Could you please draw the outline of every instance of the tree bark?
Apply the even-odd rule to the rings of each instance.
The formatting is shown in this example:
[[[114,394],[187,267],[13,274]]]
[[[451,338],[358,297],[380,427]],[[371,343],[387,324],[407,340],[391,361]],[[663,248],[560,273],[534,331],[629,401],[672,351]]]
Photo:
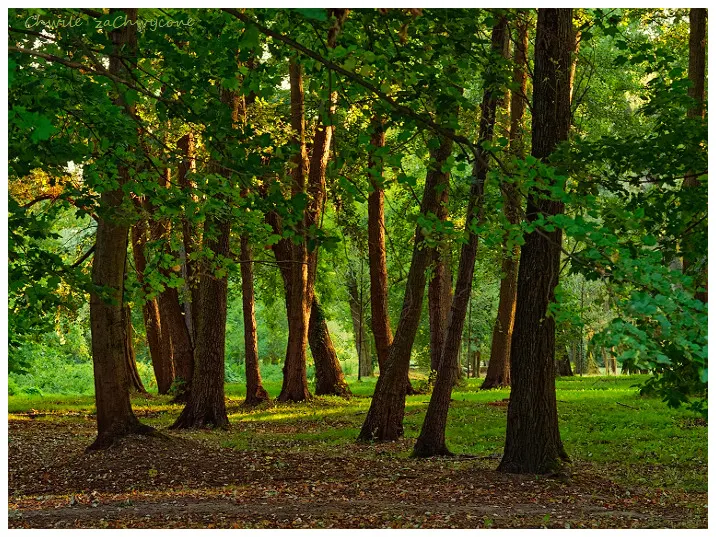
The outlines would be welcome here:
[[[216,277],[213,269],[203,272],[200,282],[199,323],[197,327],[197,337],[195,351],[195,369],[186,406],[171,428],[176,429],[188,429],[212,427],[221,428],[228,426],[224,394],[224,383],[225,347],[228,281],[226,277]],[[214,253],[215,259],[229,256],[230,222],[212,217],[208,217],[205,224],[205,247]],[[216,234],[216,238],[208,238],[212,233]]]
[[[502,278],[500,283],[499,302],[492,340],[490,357],[485,379],[480,389],[490,389],[510,386],[510,349],[515,316],[518,267],[520,248],[516,244],[510,248],[508,244],[510,235],[508,231],[503,238],[503,259],[501,269]],[[529,18],[517,19],[517,39],[514,44],[513,55],[514,60],[513,83],[518,89],[511,93],[509,142],[511,153],[518,158],[524,158],[524,117],[526,108],[527,78],[527,52],[529,45],[528,32]],[[505,217],[510,224],[519,225],[521,204],[514,184],[505,182],[501,186]]]
[[[126,363],[122,297],[127,253],[130,215],[124,214],[121,208],[124,196],[122,187],[131,180],[127,166],[118,166],[118,188],[101,193],[92,270],[92,281],[96,289],[108,289],[108,296],[102,296],[97,292],[90,293],[90,317],[98,436],[88,450],[105,449],[121,437],[133,433],[147,433],[154,430],[150,427],[141,424],[132,411],[129,388],[129,379]],[[122,75],[126,69],[119,57],[136,51],[137,41],[136,26],[130,24],[114,30],[110,34],[115,54],[109,61],[109,71],[116,75]],[[137,9],[124,9],[124,13],[129,21],[136,21]],[[114,101],[132,113],[133,107],[125,103],[120,96]]]
[[[554,300],[554,290],[558,283],[562,236],[561,229],[550,232],[541,230],[526,234],[519,265],[516,315],[512,344],[512,390],[508,410],[506,440],[504,454],[498,470],[510,473],[546,473],[559,472],[568,458],[561,441],[558,425],[555,384],[555,322],[552,316],[547,315],[548,305]],[[558,144],[567,139],[571,122],[569,77],[572,30],[572,9],[539,9],[538,14],[534,75],[532,139],[532,156],[546,160]],[[530,222],[541,216],[547,217],[563,213],[564,207],[561,202],[550,199],[545,192],[531,191],[528,197],[526,216]]]
[[[184,199],[193,201],[186,203],[182,217],[182,235],[185,259],[184,261],[185,281],[189,291],[190,300],[185,301],[184,306],[185,319],[192,344],[196,341],[196,328],[198,321],[199,283],[196,262],[192,257],[199,243],[198,230],[189,217],[188,213],[193,213],[193,203],[196,203],[196,197],[194,193],[197,184],[189,179],[189,174],[195,172],[196,167],[194,134],[190,132],[177,141],[177,146],[184,156],[183,160],[178,166],[177,175],[179,185],[183,192]]]
[[[484,184],[488,169],[488,155],[486,150],[482,149],[483,144],[492,140],[495,125],[497,105],[503,95],[495,87],[497,73],[489,69],[485,75],[486,84],[481,109],[478,149],[473,170],[474,177],[470,192],[466,222],[468,233],[468,241],[462,247],[458,269],[456,287],[449,315],[447,332],[444,343],[436,381],[419,437],[413,449],[413,456],[420,457],[451,455],[445,441],[445,432],[453,384],[459,368],[458,354],[471,291],[478,243],[478,237],[473,227],[483,220]],[[491,42],[492,52],[496,59],[505,52],[504,41],[508,38],[507,23],[504,17],[500,16],[492,32]],[[490,61],[491,66],[500,62]],[[468,348],[468,357],[473,353]]]
[[[296,232],[300,239],[298,244],[290,244],[290,263],[288,264],[290,285],[286,286],[288,321],[288,340],[286,356],[283,371],[283,384],[278,400],[282,402],[289,401],[302,401],[310,398],[306,373],[306,348],[307,344],[311,301],[309,295],[309,276],[308,265],[309,261],[305,233],[305,215],[298,224]],[[295,60],[291,60],[289,68],[291,103],[291,124],[294,135],[293,141],[299,148],[299,152],[294,158],[294,165],[291,190],[293,195],[305,194],[308,160],[305,140],[304,99],[302,71],[301,66]]]
[[[557,375],[561,377],[562,376],[573,376],[574,374],[572,370],[569,356],[565,348],[557,357]]]
[[[226,330],[228,279],[227,275],[217,276],[217,269],[221,269],[221,265],[206,267],[200,279],[199,296],[199,307],[196,344],[194,348],[194,370],[186,406],[171,428],[176,429],[186,429],[212,427],[223,428],[229,425],[226,409],[224,392]],[[212,260],[220,264],[222,260],[230,257],[230,248],[229,244],[231,223],[227,218],[209,214],[205,219],[203,236],[204,248],[212,253]],[[234,129],[238,128],[239,122],[246,122],[246,110],[244,97],[233,92],[221,89],[220,102],[230,109]],[[227,180],[231,180],[231,172],[214,163],[219,172],[224,174]]]
[[[171,343],[168,331],[162,332],[161,320],[157,297],[150,300],[144,299],[142,309],[148,346],[159,394],[167,394],[174,380]],[[150,289],[146,286],[144,278],[147,264],[145,254],[146,233],[147,231],[146,220],[142,219],[133,226],[131,231],[132,239],[132,248],[135,268],[138,280],[142,287],[144,298],[149,293]]]
[[[407,279],[404,300],[399,321],[384,369],[379,376],[368,413],[358,438],[360,442],[379,441],[393,441],[402,436],[406,394],[410,386],[408,375],[412,348],[420,320],[426,284],[426,270],[431,258],[424,252],[422,227],[418,224],[415,234],[413,254]],[[439,170],[430,169],[427,174],[421,205],[421,215],[426,216],[437,213],[440,196],[436,188],[441,180]]]
[[[689,16],[690,24],[688,76],[691,83],[688,91],[690,97],[695,100],[695,105],[688,110],[687,114],[690,118],[703,120],[705,116],[704,98],[705,94],[706,58],[706,30],[707,8],[691,8]],[[695,297],[707,304],[707,260],[702,254],[701,247],[692,240],[687,239],[681,242],[684,251],[683,262],[683,274],[692,274],[695,278]],[[690,174],[683,180],[683,188],[693,189],[700,188],[705,191],[705,185],[700,185],[697,174]],[[703,265],[700,267],[694,265]]]
[[[247,235],[241,235],[241,266],[242,288],[242,299],[244,327],[246,385],[246,397],[243,404],[250,407],[269,401],[269,395],[262,385],[259,364],[257,332],[257,326],[255,314],[255,303],[253,279],[252,254],[251,246]]]
[[[336,395],[349,398],[351,392],[345,379],[333,344],[328,331],[324,315],[320,304],[315,294],[312,301],[309,325],[309,342],[314,361],[316,376],[316,395]]]
[[[448,265],[449,245],[445,244],[440,244],[431,251],[434,270],[433,275],[428,285],[428,305],[429,315],[431,371],[438,371],[447,324],[447,320],[450,307],[452,286],[450,270]],[[446,222],[448,215],[449,187],[449,173],[441,170],[452,151],[452,140],[446,138],[441,141],[440,147],[430,151],[431,164],[437,177],[438,200],[437,219],[441,222]]]
[[[131,310],[128,304],[125,304],[123,310],[125,337],[125,354],[130,386],[130,390],[145,394],[147,393],[138,371],[136,360],[136,356],[133,343],[133,328],[131,318]]]
[[[368,197],[368,237],[371,313],[371,326],[374,338],[378,362],[381,372],[384,368],[393,339],[390,323],[388,308],[388,278],[385,241],[385,223],[382,156],[376,156],[385,146],[385,137],[384,122],[375,116],[371,123],[373,131],[371,138],[371,150],[368,165],[369,178],[372,189]]]
[[[193,347],[186,322],[182,311],[177,289],[166,286],[157,298],[162,322],[163,334],[171,341],[171,371],[172,385],[176,382],[177,392],[173,402],[185,402],[188,398],[194,367],[194,360]],[[169,222],[162,218],[157,218],[150,223],[150,238],[160,254],[171,255],[169,244],[171,231]],[[168,188],[170,181],[170,171],[167,167],[159,183],[159,188]],[[164,278],[168,279],[171,275],[171,269],[161,265],[157,268]],[[150,202],[148,203],[150,214],[157,214]]]

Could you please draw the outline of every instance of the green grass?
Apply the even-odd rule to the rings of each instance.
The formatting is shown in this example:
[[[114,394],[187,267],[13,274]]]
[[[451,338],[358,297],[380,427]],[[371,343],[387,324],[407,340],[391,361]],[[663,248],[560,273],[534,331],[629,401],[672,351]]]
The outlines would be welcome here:
[[[566,448],[575,464],[594,468],[618,482],[627,485],[667,488],[689,492],[707,491],[707,427],[692,413],[684,409],[670,409],[658,399],[641,397],[633,385],[645,377],[576,377],[557,380],[557,395],[561,434]],[[240,407],[245,391],[244,385],[232,383],[226,385],[228,411],[232,426],[228,431],[192,433],[196,437],[220,435],[220,445],[242,450],[283,451],[330,450],[339,454],[352,447],[367,412],[375,382],[375,378],[349,384],[356,397],[349,400],[335,397],[317,397],[308,402],[293,404],[272,404],[249,410]],[[509,397],[509,390],[479,391],[481,379],[469,379],[454,391],[447,432],[448,445],[455,453],[485,456],[502,454],[507,406],[490,404]],[[94,399],[90,396],[55,396],[23,395],[9,397],[9,412],[16,413],[32,411],[55,414],[94,412]],[[170,396],[133,397],[133,403],[143,421],[157,427],[170,426],[181,407],[169,404]],[[430,395],[417,395],[406,398],[405,438],[417,438]],[[272,397],[277,397],[281,386],[279,382],[266,382],[265,386]],[[407,448],[401,456],[410,455]]]

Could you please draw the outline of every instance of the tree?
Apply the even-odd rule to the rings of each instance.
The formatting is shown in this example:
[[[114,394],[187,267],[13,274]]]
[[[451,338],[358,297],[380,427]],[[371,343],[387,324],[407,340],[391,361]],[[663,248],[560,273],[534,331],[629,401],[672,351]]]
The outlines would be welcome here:
[[[425,240],[424,226],[419,222],[415,231],[413,251],[400,318],[384,369],[379,376],[369,410],[357,441],[393,441],[402,436],[405,399],[409,382],[408,378],[411,350],[420,321],[426,281],[426,271],[430,257],[424,254]],[[440,196],[437,187],[440,181],[440,172],[432,168],[427,173],[421,205],[421,216],[426,220],[438,210]]]
[[[203,232],[204,250],[211,252],[212,265],[205,267],[200,279],[197,335],[194,351],[194,370],[191,387],[185,408],[172,426],[173,429],[213,427],[227,427],[228,423],[224,393],[224,379],[228,281],[226,269],[224,265],[230,256],[229,241],[232,221],[225,214],[209,214],[206,218]],[[220,92],[220,102],[229,109],[233,130],[246,123],[246,108],[244,96],[222,88]],[[215,163],[213,167],[231,182],[232,174],[230,170]]]
[[[374,337],[378,362],[381,372],[385,367],[390,347],[393,340],[388,309],[388,277],[385,242],[385,225],[383,171],[382,159],[380,154],[385,146],[385,130],[384,121],[375,115],[371,122],[372,132],[370,142],[368,169],[369,179],[371,189],[368,199],[368,251],[370,282],[371,320],[371,326]]]
[[[449,252],[448,245],[440,241],[432,250],[433,275],[428,285],[428,301],[430,332],[430,367],[433,372],[438,370],[446,329],[451,300],[452,281],[449,263]],[[434,169],[433,173],[437,174],[438,209],[435,215],[439,222],[444,223],[448,217],[449,185],[449,173],[442,170],[451,154],[453,145],[452,140],[446,138],[441,140],[439,148],[430,150],[431,165]]]
[[[147,268],[147,263],[145,253],[145,246],[147,239],[147,226],[146,219],[141,218],[131,229],[133,259],[138,281],[140,285],[142,308],[147,343],[159,394],[167,394],[174,380],[174,370],[171,352],[171,342],[168,330],[163,333],[158,301],[156,297],[148,298],[152,293],[151,287],[145,280],[145,275]]]
[[[489,389],[510,386],[510,351],[515,315],[518,267],[520,247],[512,239],[508,229],[503,236],[503,254],[498,308],[492,337],[490,358],[484,382],[480,389]],[[514,69],[513,74],[513,83],[516,89],[511,92],[509,142],[510,151],[516,158],[524,158],[524,118],[527,102],[527,64],[529,19],[526,13],[524,18],[516,18],[517,36],[513,50]],[[518,225],[521,219],[520,214],[522,208],[516,186],[505,181],[501,186],[505,218],[509,224]]]
[[[488,170],[488,151],[483,148],[492,141],[495,124],[497,106],[502,96],[500,74],[505,52],[505,43],[509,36],[505,15],[499,15],[492,31],[491,42],[491,53],[488,70],[485,74],[485,87],[481,108],[478,147],[482,148],[476,152],[466,222],[468,237],[467,242],[462,246],[455,290],[448,319],[447,330],[442,350],[436,381],[419,437],[413,449],[413,456],[426,457],[451,454],[445,443],[445,431],[453,384],[457,374],[460,343],[472,288],[475,262],[478,244],[478,237],[474,227],[483,219],[483,207],[484,185]]]
[[[555,384],[555,320],[548,312],[559,278],[562,233],[560,229],[550,231],[538,228],[526,234],[519,265],[516,312],[511,353],[512,390],[508,410],[505,450],[498,471],[512,473],[549,473],[558,471],[568,458],[561,441],[558,425]],[[572,33],[572,9],[539,9],[538,14],[535,56],[532,116],[532,157],[547,160],[558,144],[568,138],[570,123],[570,56]],[[563,203],[552,198],[547,191],[531,188],[528,197],[526,214],[528,222],[534,222],[540,217],[557,215],[565,212]]]
[[[705,94],[706,60],[706,30],[707,8],[692,8],[689,12],[690,25],[688,75],[691,84],[688,93],[694,102],[687,112],[688,117],[697,121],[704,120],[705,115],[704,98]],[[682,245],[684,250],[683,271],[686,274],[694,273],[696,291],[695,296],[703,302],[707,303],[707,268],[706,261],[698,251],[698,247],[693,239],[686,238]],[[683,180],[683,188],[693,189],[706,187],[699,182],[698,176],[692,173]]]
[[[120,165],[117,170],[117,187],[101,193],[91,280],[97,289],[90,295],[90,320],[92,331],[92,351],[94,370],[98,436],[88,449],[92,450],[108,448],[118,439],[131,433],[149,433],[154,429],[140,423],[132,411],[129,393],[129,379],[125,351],[126,340],[123,301],[123,293],[129,229],[132,215],[128,214],[124,200],[123,186],[130,181],[130,172],[128,167]],[[114,52],[109,61],[109,72],[115,75],[129,75],[129,70],[121,60],[124,55],[133,56],[137,46],[136,26],[130,24],[113,30],[110,34]],[[123,108],[127,114],[134,114],[134,107],[119,96],[115,98],[115,104]],[[136,21],[138,9],[123,9],[127,20]]]
[[[269,400],[268,394],[262,385],[259,364],[257,330],[255,311],[255,304],[252,259],[252,251],[248,236],[244,233],[241,237],[241,262],[242,296],[244,327],[245,360],[246,380],[246,396],[244,406],[255,406]]]

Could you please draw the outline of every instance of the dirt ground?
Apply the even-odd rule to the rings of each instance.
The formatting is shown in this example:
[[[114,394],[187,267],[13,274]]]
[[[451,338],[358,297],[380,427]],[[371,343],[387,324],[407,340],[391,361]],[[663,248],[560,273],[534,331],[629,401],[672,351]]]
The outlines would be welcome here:
[[[707,494],[680,494],[657,490],[625,489],[604,478],[596,468],[574,465],[571,478],[556,479],[534,476],[503,475],[494,471],[498,460],[466,459],[413,460],[405,456],[413,440],[384,445],[354,445],[295,453],[235,450],[221,447],[223,432],[199,435],[171,433],[171,438],[129,437],[108,451],[84,454],[94,435],[94,420],[78,417],[9,420],[9,528],[202,528],[476,528],[495,527],[622,528],[707,527]]]

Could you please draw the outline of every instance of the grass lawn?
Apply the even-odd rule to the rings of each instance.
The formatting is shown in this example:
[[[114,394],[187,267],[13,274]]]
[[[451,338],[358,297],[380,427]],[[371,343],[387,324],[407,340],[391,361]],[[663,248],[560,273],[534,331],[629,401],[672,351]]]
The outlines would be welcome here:
[[[572,377],[556,381],[561,435],[572,462],[574,484],[587,475],[611,484],[625,502],[637,497],[685,511],[677,520],[651,515],[651,523],[606,524],[576,517],[571,527],[630,527],[699,526],[706,523],[707,459],[707,425],[689,411],[668,409],[659,399],[641,397],[633,386],[641,376],[619,377]],[[250,411],[240,407],[245,386],[229,383],[226,388],[231,427],[225,431],[170,432],[172,436],[224,453],[246,455],[271,462],[270,471],[288,471],[297,460],[309,465],[332,460],[343,463],[346,477],[362,465],[366,479],[381,479],[379,465],[402,465],[419,473],[434,462],[409,460],[410,449],[419,432],[430,395],[408,396],[405,417],[405,440],[390,445],[357,446],[354,442],[367,411],[376,379],[350,382],[354,398],[321,397],[299,404],[269,404]],[[454,391],[447,432],[448,445],[456,454],[476,456],[480,459],[461,458],[449,463],[435,463],[448,480],[478,468],[492,476],[502,453],[509,390],[479,391],[480,379],[469,379]],[[32,485],[24,485],[13,492],[13,482],[24,482],[23,474],[13,466],[13,456],[20,460],[34,433],[65,437],[78,457],[93,435],[92,397],[50,396],[9,396],[10,448],[17,441],[17,453],[10,452],[10,494],[21,514]],[[170,404],[167,396],[134,397],[134,409],[142,421],[163,430],[171,425],[182,407]],[[523,509],[520,526],[554,525],[557,515],[541,514],[541,523]],[[500,519],[483,516],[474,525],[461,518],[460,527],[511,526]],[[392,527],[392,523],[383,519],[377,522],[346,522],[347,527]],[[244,521],[239,527],[287,527],[266,517],[267,524]],[[267,383],[265,387],[274,398],[281,388],[279,383]],[[315,513],[329,527],[327,514]],[[341,481],[339,467],[335,479]],[[406,523],[394,527],[414,527]]]

